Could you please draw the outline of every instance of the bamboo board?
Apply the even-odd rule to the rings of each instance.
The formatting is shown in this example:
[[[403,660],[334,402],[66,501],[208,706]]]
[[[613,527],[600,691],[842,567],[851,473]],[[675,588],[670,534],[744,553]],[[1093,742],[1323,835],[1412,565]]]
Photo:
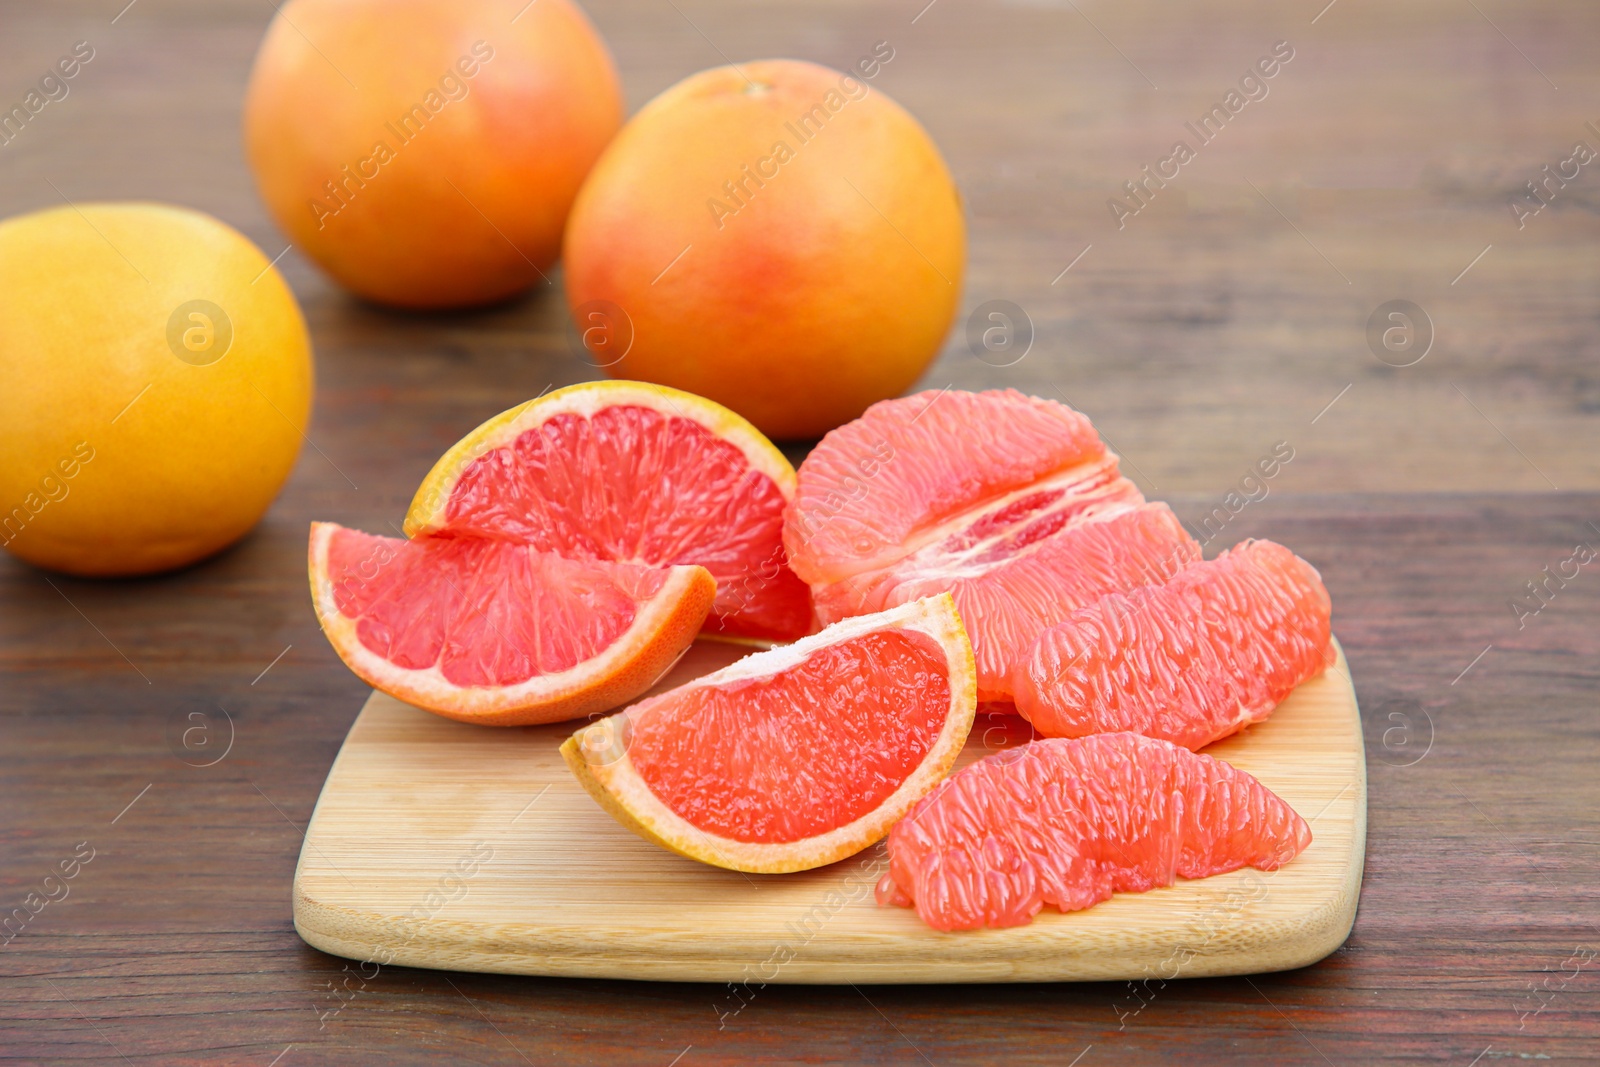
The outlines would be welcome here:
[[[1310,822],[1314,842],[1278,872],[1241,871],[1114,899],[1070,915],[1047,908],[1027,927],[942,934],[926,927],[909,909],[877,907],[871,889],[887,866],[882,844],[830,867],[796,874],[748,875],[714,868],[662,851],[619,826],[577,785],[556,749],[578,723],[507,729],[455,724],[374,692],[355,722],[332,768],[306,835],[294,883],[294,921],[304,941],[329,953],[384,965],[541,975],[748,983],[994,982],[1168,978],[1253,973],[1299,967],[1323,958],[1346,940],[1354,919],[1363,866],[1366,822],[1366,773],[1358,708],[1342,650],[1335,668],[1296,689],[1268,721],[1205,750],[1259,777]],[[708,643],[697,644],[662,685],[675,684],[736,659],[743,650]],[[1021,720],[979,717],[961,764],[1020,739],[996,724]]]

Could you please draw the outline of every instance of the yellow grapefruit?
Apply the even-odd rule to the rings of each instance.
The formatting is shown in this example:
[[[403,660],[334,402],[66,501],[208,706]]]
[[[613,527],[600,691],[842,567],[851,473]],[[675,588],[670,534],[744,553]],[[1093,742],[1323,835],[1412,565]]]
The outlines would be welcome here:
[[[0,541],[9,552],[38,566],[86,576],[136,575],[180,567],[216,552],[239,538],[261,518],[294,465],[306,429],[313,389],[310,341],[294,296],[264,254],[231,227],[198,212],[150,203],[83,203],[19,216],[0,223],[0,289],[7,303],[0,328]]]

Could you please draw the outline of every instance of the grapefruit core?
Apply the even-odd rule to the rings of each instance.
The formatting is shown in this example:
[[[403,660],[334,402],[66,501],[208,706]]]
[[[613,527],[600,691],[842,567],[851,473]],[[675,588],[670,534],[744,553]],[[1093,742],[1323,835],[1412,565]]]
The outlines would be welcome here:
[[[954,775],[924,799],[889,834],[890,869],[878,886],[878,902],[912,906],[927,924],[941,931],[1025,925],[1048,903],[1064,911],[1087,908],[1119,892],[1139,892],[1249,866],[1272,871],[1302,852],[1312,840],[1308,825],[1288,804],[1250,775],[1223,762],[1160,740],[1120,731],[1076,739],[1044,739],[985,758]]]
[[[1165,579],[1200,556],[1200,548],[1165,504],[1146,504],[1084,415],[1062,404],[1008,390],[977,393],[932,391],[873,405],[861,418],[828,434],[801,464],[796,495],[785,520],[784,539],[793,571],[811,585],[817,616],[824,623],[946,591],[952,592],[974,644],[980,699],[1010,699],[1011,674],[1042,630],[1099,596]]]
[[[1165,583],[1105,597],[1043,632],[1013,680],[1017,709],[1046,737],[1074,737],[1126,729],[1196,749],[1265,719],[1294,688],[1336,661],[1330,626],[1331,601],[1315,569],[1288,549],[1270,541],[1245,541],[1212,561],[1193,564]]]
[[[577,731],[560,750],[578,780],[622,825],[662,847],[708,864],[753,873],[780,873],[810,869],[848,857],[877,842],[902,815],[949,771],[973,724],[975,683],[971,648],[951,598],[947,594],[842,622],[791,645],[761,652]]]
[[[676,660],[693,639],[713,601],[716,585],[707,570],[693,566],[654,568],[633,564],[569,559],[516,543],[478,538],[385,538],[323,522],[311,525],[309,567],[313,601],[326,636],[348,666],[371,685],[410,704],[461,721],[492,725],[521,725],[557,721],[615,707],[647,690]]]
[[[610,381],[578,384],[542,396],[487,420],[447,451],[420,485],[403,524],[406,534],[477,537],[513,541],[570,558],[661,566],[688,564],[706,567],[719,586],[705,636],[768,643],[794,640],[813,628],[808,588],[789,570],[781,536],[783,511],[795,490],[795,473],[785,457],[752,424],[718,404],[675,389],[636,382]]]

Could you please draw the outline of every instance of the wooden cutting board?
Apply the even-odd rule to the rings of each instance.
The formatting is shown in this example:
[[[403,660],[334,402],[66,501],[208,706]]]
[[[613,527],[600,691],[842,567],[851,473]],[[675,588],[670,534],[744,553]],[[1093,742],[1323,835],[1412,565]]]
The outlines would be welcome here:
[[[1113,899],[1088,910],[1064,915],[1047,907],[1029,926],[946,934],[930,930],[909,909],[876,907],[871,890],[887,866],[882,845],[824,869],[785,875],[744,875],[678,857],[637,838],[600,809],[566,770],[556,747],[578,724],[506,729],[452,723],[375,692],[360,712],[330,773],[307,832],[294,883],[294,920],[301,937],[318,949],[371,964],[541,975],[744,983],[982,982],[1169,978],[1263,972],[1308,965],[1338,948],[1353,926],[1363,866],[1366,818],[1366,773],[1358,708],[1342,650],[1335,668],[1299,687],[1266,722],[1206,750],[1260,778],[1308,820],[1315,839],[1304,853],[1275,873],[1246,870]],[[1027,724],[1010,716],[979,719],[960,762],[1027,738]],[[662,687],[723,666],[745,650],[704,642],[693,647]]]

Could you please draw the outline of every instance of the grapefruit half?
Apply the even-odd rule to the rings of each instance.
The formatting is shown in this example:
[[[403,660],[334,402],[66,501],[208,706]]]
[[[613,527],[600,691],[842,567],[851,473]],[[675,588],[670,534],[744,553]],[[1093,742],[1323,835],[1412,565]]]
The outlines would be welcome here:
[[[685,564],[706,567],[719,585],[706,636],[766,642],[794,640],[813,628],[808,588],[790,571],[782,541],[782,515],[795,489],[795,472],[783,455],[748,421],[714,402],[668,387],[624,381],[576,384],[542,396],[487,420],[445,453],[419,487],[404,521],[406,534],[506,539],[574,559],[666,566]]]
[[[622,825],[660,846],[708,864],[753,873],[780,873],[810,869],[848,857],[873,844],[948,772],[973,725],[975,681],[971,648],[951,597],[943,595],[837,624],[791,645],[761,652],[583,728],[566,741],[560,750],[578,780]]]
[[[977,393],[927,392],[874,405],[859,419],[828,434],[801,464],[795,498],[785,518],[784,539],[792,569],[811,586],[818,618],[824,623],[946,591],[952,592],[975,647],[980,699],[1009,699],[1012,673],[1043,629],[1099,596],[1165,579],[1200,556],[1200,548],[1165,504],[1146,504],[1086,417],[1065,405],[1008,390]]]
[[[1315,569],[1284,546],[1268,541],[1245,541],[1211,561],[1193,564],[1165,583],[1104,597],[1043,632],[1013,679],[1016,707],[1044,737],[1071,737],[1126,730],[1196,749],[1265,719],[1296,686],[1331,665],[1337,656],[1331,640],[1329,596]]]
[[[705,569],[693,565],[656,568],[627,563],[569,559],[516,543],[483,538],[386,538],[321,522],[312,524],[308,561],[313,600],[325,634],[346,664],[369,684],[410,704],[461,721],[492,725],[521,725],[558,721],[612,708],[645,692],[673,663],[695,637],[713,601],[716,583]]]
[[[927,924],[943,931],[1028,924],[1046,903],[1065,911],[1087,908],[1119,892],[1139,892],[1173,884],[1177,877],[1200,878],[1249,866],[1268,871],[1282,866],[1310,845],[1311,833],[1303,818],[1259,781],[1226,763],[1160,740],[1120,731],[1076,739],[1044,739],[988,757],[955,774],[924,799],[889,834],[890,869],[877,888],[878,902],[912,906]]]

